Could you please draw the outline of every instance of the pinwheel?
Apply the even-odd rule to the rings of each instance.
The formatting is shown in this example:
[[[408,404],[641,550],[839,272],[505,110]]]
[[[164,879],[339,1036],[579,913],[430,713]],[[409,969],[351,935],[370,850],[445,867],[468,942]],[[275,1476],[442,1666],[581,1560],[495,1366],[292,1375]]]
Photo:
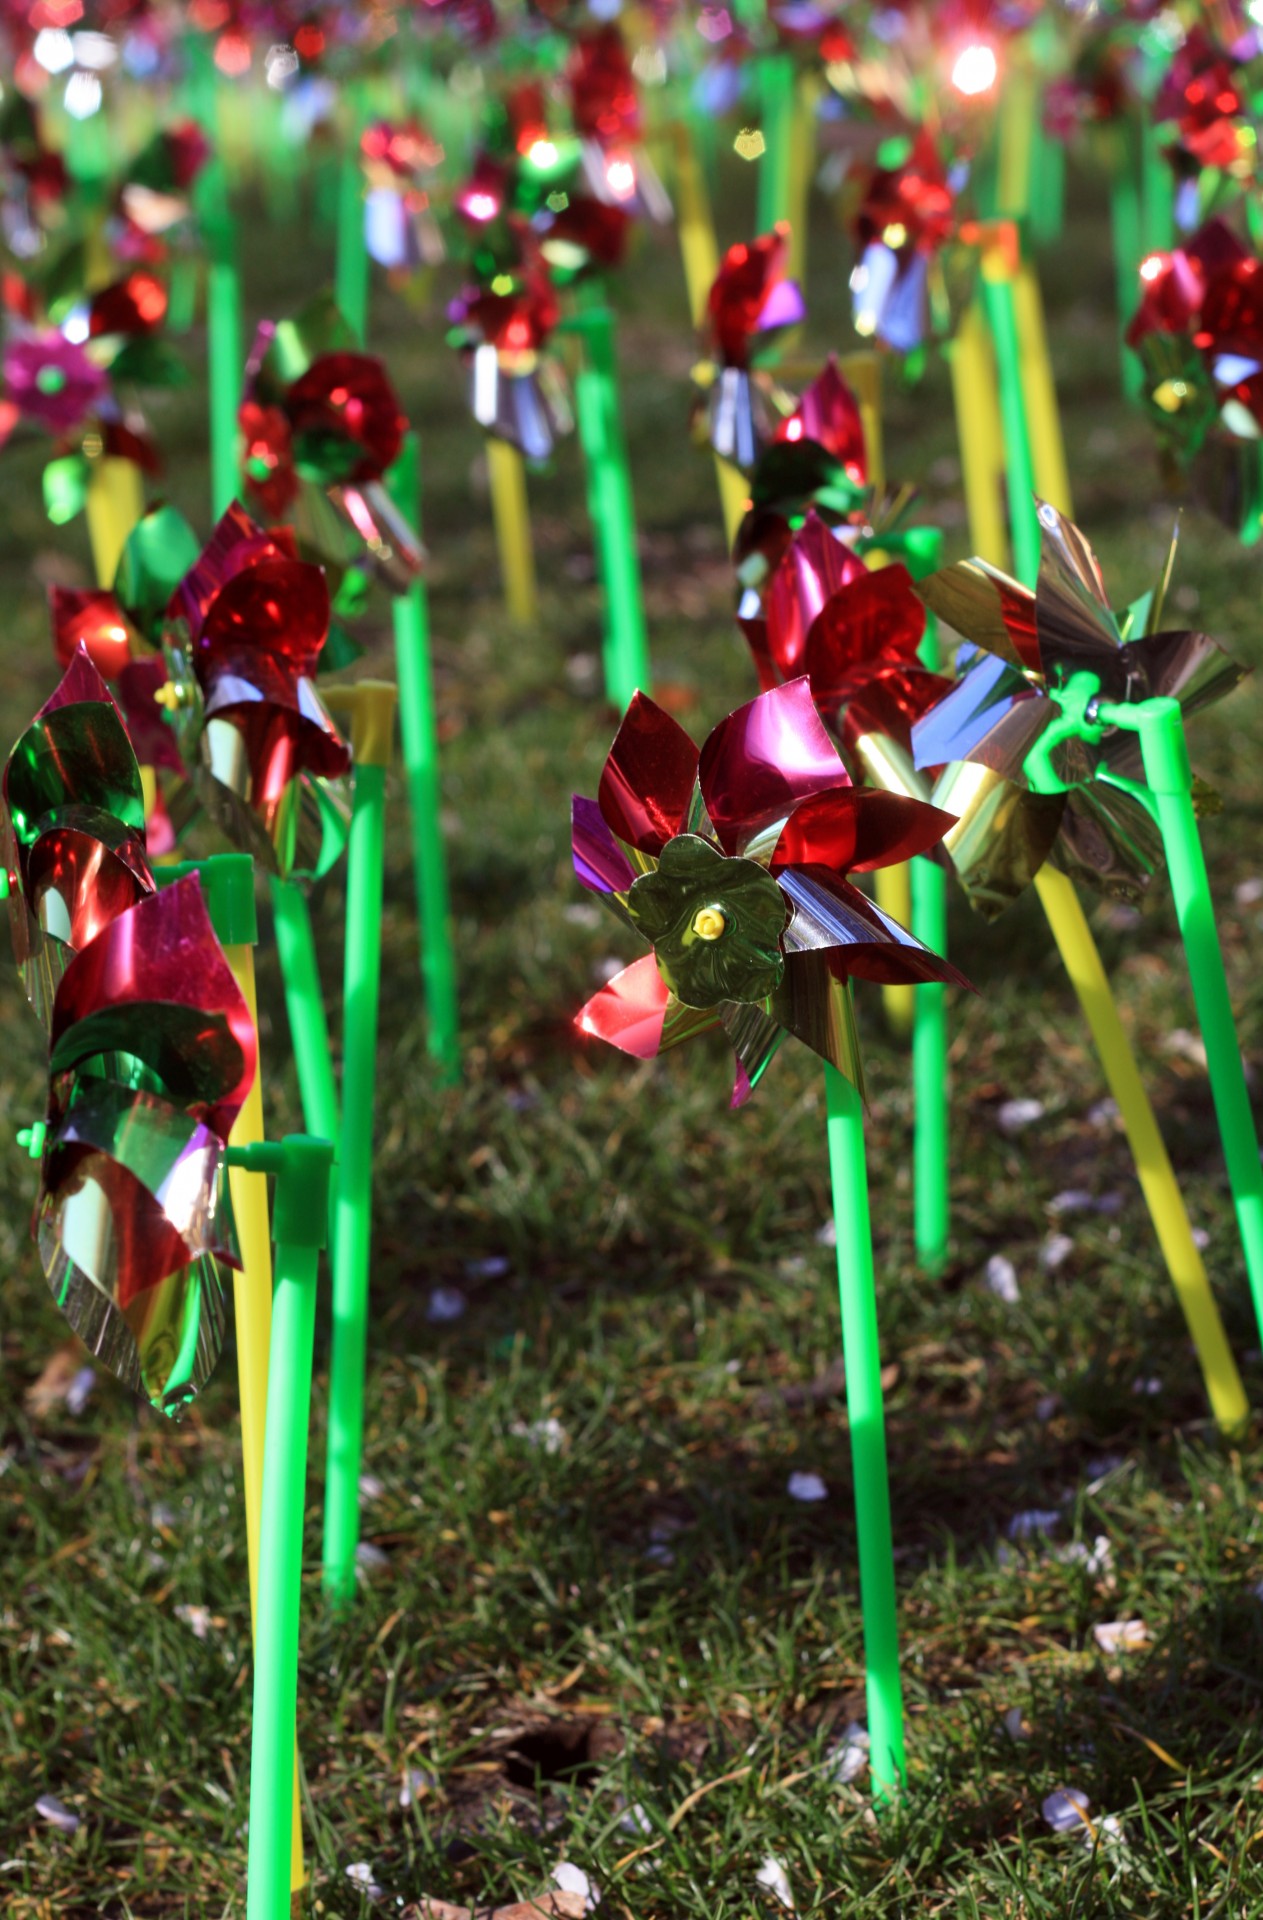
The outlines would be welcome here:
[[[514,221],[511,226],[517,248],[514,263],[498,267],[492,283],[464,291],[449,305],[449,343],[458,350],[468,369],[470,406],[475,420],[487,433],[510,444],[527,460],[542,461],[551,453],[557,437],[573,425],[565,376],[550,343],[560,318],[560,303],[538,240],[526,223]]]
[[[83,647],[102,677],[112,683],[137,758],[154,776],[152,789],[146,791],[146,831],[150,853],[162,855],[172,852],[176,837],[164,789],[172,780],[182,786],[186,771],[177,740],[161,704],[170,673],[162,649],[168,603],[183,574],[196,562],[199,550],[196,534],[176,509],[162,503],[143,513],[124,544],[112,587],[91,589],[52,587],[49,594],[54,654],[64,668]]]
[[[1263,1325],[1263,1178],[1197,826],[1182,719],[1234,685],[1242,670],[1204,633],[1159,630],[1166,579],[1119,620],[1111,610],[1095,555],[1080,530],[1048,503],[1037,504],[1043,558],[1034,592],[979,562],[964,563],[920,584],[926,603],[981,650],[951,694],[913,727],[914,757],[922,767],[950,762],[933,790],[961,818],[943,842],[981,904],[1011,897],[1016,882],[1033,874],[1119,1103],[1155,1225],[1194,1337],[1217,1416],[1227,1431],[1240,1425],[1244,1400],[1158,1131],[1073,890],[1049,872],[1054,862],[1114,889],[1138,889],[1164,852],[1176,902],[1256,1311]]]
[[[70,961],[55,994],[50,1029],[50,1092],[35,1230],[48,1284],[73,1327],[109,1368],[163,1412],[176,1413],[200,1390],[216,1362],[225,1316],[219,1265],[240,1266],[223,1194],[227,1139],[256,1071],[255,1036],[248,1010],[215,938],[196,878],[191,877],[116,914]]]
[[[780,418],[754,464],[749,487],[750,505],[737,531],[733,554],[742,587],[758,588],[768,580],[808,510],[831,522],[854,519],[871,506],[868,453],[861,410],[854,392],[841,373],[833,354],[790,411]]]
[[[577,876],[651,943],[652,952],[616,977],[581,1009],[576,1025],[638,1058],[650,1058],[708,1029],[724,1030],[738,1058],[734,1106],[746,1098],[786,1033],[797,1035],[824,1058],[860,1560],[873,1778],[877,1793],[888,1796],[904,1771],[901,1689],[879,1352],[859,1085],[860,1066],[848,988],[849,979],[960,980],[958,974],[868,901],[845,877],[927,849],[947,823],[931,806],[853,787],[817,715],[808,684],[800,678],[761,695],[717,726],[699,753],[682,729],[643,695],[631,704],[606,763],[597,800],[574,801],[574,845]]]
[[[877,339],[900,352],[911,353],[923,343],[931,326],[931,273],[939,254],[956,229],[956,191],[929,129],[922,129],[911,142],[906,158],[897,165],[878,165],[870,171],[853,225],[861,256],[851,275],[854,326],[859,334]]]
[[[988,918],[1005,910],[1050,858],[1061,870],[1117,897],[1134,898],[1147,886],[1161,854],[1161,834],[1132,783],[1141,766],[1135,735],[1114,729],[1102,743],[1060,749],[1066,784],[1049,787],[1028,766],[1029,752],[1056,717],[1059,692],[1078,671],[1095,675],[1104,698],[1137,701],[1174,696],[1184,711],[1194,711],[1230,691],[1244,671],[1213,640],[1197,631],[1156,631],[1174,558],[1174,539],[1158,586],[1119,621],[1109,609],[1095,557],[1081,532],[1045,502],[1039,508],[1044,553],[1036,592],[978,560],[962,562],[922,581],[916,590],[938,616],[980,650],[951,691],[912,727],[916,765],[943,769],[934,796],[958,818],[943,840],[972,904]]]
[[[172,718],[201,800],[232,842],[252,852],[276,875],[323,874],[335,863],[345,844],[348,806],[343,787],[351,757],[315,690],[314,677],[329,625],[329,592],[321,569],[299,559],[294,541],[284,529],[269,533],[235,504],[218,524],[208,545],[174,590],[166,632]]]
[[[156,890],[145,839],[144,806],[139,767],[121,716],[86,652],[81,649],[71,660],[59,686],[12,750],[3,775],[4,833],[11,927],[16,958],[28,999],[48,1025],[58,985],[73,957],[93,940],[111,920]]]
[[[727,251],[707,298],[704,335],[711,357],[699,372],[707,383],[706,406],[697,417],[706,441],[720,458],[745,471],[753,467],[761,449],[774,437],[777,420],[767,393],[769,381],[757,379],[757,371],[776,355],[788,330],[802,322],[806,309],[800,288],[787,274],[790,230],[784,222],[752,242],[736,244]]]
[[[364,206],[365,245],[371,257],[398,279],[405,280],[420,268],[436,265],[446,256],[443,239],[432,209],[429,180],[443,160],[443,149],[416,120],[399,122],[375,121],[361,134],[360,149],[367,191]]]
[[[1171,127],[1174,137],[1166,152],[1178,178],[1196,187],[1205,170],[1246,184],[1254,178],[1257,165],[1257,147],[1243,62],[1213,40],[1202,24],[1194,23],[1172,55],[1151,107],[1155,122]]]
[[[581,879],[650,940],[654,953],[622,972],[588,1002],[579,1017],[581,1028],[640,1058],[650,1058],[704,1031],[725,1031],[737,1056],[733,1106],[744,1103],[786,1034],[794,1034],[858,1085],[861,1075],[846,985],[848,979],[960,981],[960,976],[869,901],[846,877],[847,871],[870,871],[936,845],[951,821],[925,804],[854,787],[819,719],[807,681],[800,678],[773,689],[720,723],[699,753],[680,726],[644,695],[633,701],[605,766],[598,800],[575,799],[575,865]]]
[[[1263,529],[1258,443],[1263,424],[1263,263],[1243,245],[1225,221],[1212,219],[1178,249],[1149,255],[1140,266],[1140,301],[1126,333],[1127,344],[1138,353],[1143,372],[1142,393],[1165,455],[1178,468],[1189,469],[1219,515],[1245,539],[1255,540]]]
[[[72,1327],[102,1364],[164,1414],[177,1418],[204,1385],[217,1359],[226,1319],[222,1269],[238,1270],[235,1291],[251,1587],[258,1595],[251,1884],[289,1892],[297,1637],[316,1261],[328,1214],[329,1145],[301,1139],[263,1145],[252,974],[253,884],[250,861],[206,862],[209,905],[200,875],[177,876],[159,893],[145,853],[138,767],[105,686],[82,649],[5,767],[7,876],[19,962],[31,987],[29,929],[38,927],[49,961],[36,978],[50,992],[34,996],[48,1023],[50,1087],[45,1119],[21,1136],[42,1165],[33,1230],[49,1287]],[[266,1197],[258,1175],[279,1174],[274,1320]],[[234,946],[220,947],[215,920]]]
[[[292,522],[301,550],[342,573],[353,565],[370,571],[393,592],[404,592],[423,567],[424,557],[419,541],[393,504],[382,482],[400,452],[407,423],[381,360],[358,350],[356,341],[330,296],[319,297],[294,319],[260,325],[247,369],[247,388],[239,415],[246,503],[271,523]]]

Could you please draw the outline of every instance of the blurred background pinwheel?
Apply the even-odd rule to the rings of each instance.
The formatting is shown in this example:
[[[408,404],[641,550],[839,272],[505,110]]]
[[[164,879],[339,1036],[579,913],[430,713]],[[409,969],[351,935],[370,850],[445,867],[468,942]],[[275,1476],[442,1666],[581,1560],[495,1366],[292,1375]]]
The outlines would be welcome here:
[[[300,550],[333,569],[337,583],[349,568],[359,568],[380,580],[393,592],[403,592],[422,569],[423,549],[385,490],[385,475],[401,451],[407,423],[391,381],[379,359],[362,351],[330,294],[316,298],[295,318],[260,325],[247,369],[247,385],[239,416],[246,504],[271,524],[292,523]]]

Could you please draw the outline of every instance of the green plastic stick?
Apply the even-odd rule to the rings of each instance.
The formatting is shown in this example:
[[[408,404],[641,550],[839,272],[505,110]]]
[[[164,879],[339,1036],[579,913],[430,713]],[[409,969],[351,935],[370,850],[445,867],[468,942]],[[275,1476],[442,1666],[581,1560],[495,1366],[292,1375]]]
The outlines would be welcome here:
[[[445,1083],[459,1078],[460,1050],[456,962],[441,811],[439,746],[430,657],[428,602],[424,581],[418,578],[394,604],[395,649],[403,759],[409,799],[413,861],[421,941],[421,968],[427,1013],[427,1049]],[[394,500],[420,533],[420,463],[417,436],[410,434],[390,478]]]
[[[1172,698],[1152,698],[1126,706],[1102,702],[1097,715],[1103,724],[1130,727],[1139,734],[1147,785],[1154,797],[1207,1060],[1209,1077],[1256,1314],[1263,1331],[1263,1168],[1229,994],[1205,861],[1192,803],[1192,777],[1179,704]]]
[[[207,252],[207,306],[211,463],[211,505],[216,519],[229,507],[238,493],[237,421],[244,367],[241,297],[235,220],[231,210],[218,121],[215,73],[205,35],[197,34],[186,37],[190,63],[189,94],[191,109],[211,141],[211,155],[198,180],[194,197]]]
[[[946,989],[941,983],[927,982],[915,987],[912,1047],[914,1099],[914,1244],[918,1261],[931,1275],[941,1272],[946,1261],[949,1233],[949,1138],[950,1134]],[[947,944],[947,876],[940,864],[920,856],[911,863],[912,932],[933,951],[944,956]],[[942,535],[938,528],[909,528],[899,541],[886,542],[889,551],[900,551],[914,578],[922,579],[941,563]],[[920,650],[921,663],[934,672],[941,668],[941,651],[935,618],[929,614]]]
[[[584,364],[575,381],[579,430],[588,474],[588,496],[599,570],[605,594],[605,680],[608,699],[621,713],[637,690],[649,691],[651,681],[630,473],[620,411],[613,311],[604,303],[599,289],[585,289],[585,303],[572,324],[584,343]]]
[[[1123,390],[1128,399],[1138,397],[1143,384],[1143,367],[1122,337],[1138,303],[1140,294],[1138,272],[1144,253],[1144,214],[1141,195],[1141,134],[1132,119],[1125,119],[1120,125],[1115,167],[1111,178],[1110,203]]]
[[[843,1074],[826,1062],[825,1071],[828,1138],[858,1538],[872,1788],[877,1799],[890,1799],[906,1774],[892,1530],[862,1108],[857,1090]]]
[[[795,69],[792,55],[784,51],[761,57],[756,68],[760,98],[760,123],[765,145],[758,161],[756,206],[757,230],[760,234],[770,231],[776,223],[791,218],[793,194],[793,137],[795,110]]]
[[[362,346],[367,338],[369,292],[369,259],[366,245],[363,174],[359,148],[360,114],[355,110],[352,119],[348,145],[340,160],[336,236],[335,293],[338,308]]]
[[[270,882],[274,927],[305,1125],[311,1135],[330,1140],[338,1139],[338,1102],[324,1002],[306,893],[298,882],[272,875]]]
[[[323,1556],[325,1590],[336,1605],[344,1606],[354,1597],[359,1526],[359,1483],[362,1446],[372,1203],[373,1140],[384,861],[386,767],[357,754],[354,801],[348,850],[344,1002],[343,1110],[337,1174],[333,1260],[333,1313]]]
[[[918,1261],[931,1275],[941,1272],[946,1261],[949,1226],[949,1116],[946,987],[930,981],[915,988],[913,1039],[914,1127],[914,1241]],[[923,944],[939,955],[945,953],[947,938],[946,874],[933,860],[919,856],[911,862],[912,931]]]
[[[1034,470],[1021,378],[1020,346],[1011,278],[1000,272],[989,272],[985,255],[981,277],[985,311],[995,350],[1005,454],[1005,464],[1015,571],[1019,579],[1033,582],[1038,574],[1040,551],[1039,525],[1034,504]]]
[[[303,1540],[318,1253],[325,1241],[332,1148],[328,1142],[292,1135],[279,1144],[242,1148],[238,1162],[254,1172],[278,1172],[273,1221],[276,1250],[263,1483],[251,1756],[247,1920],[289,1920],[291,1890],[291,1808],[293,1803]]]

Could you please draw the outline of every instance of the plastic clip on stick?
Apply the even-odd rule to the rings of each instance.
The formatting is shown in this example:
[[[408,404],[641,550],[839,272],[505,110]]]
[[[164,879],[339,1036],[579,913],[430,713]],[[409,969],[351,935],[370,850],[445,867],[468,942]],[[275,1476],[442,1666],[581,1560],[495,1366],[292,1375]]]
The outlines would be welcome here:
[[[893,1543],[866,1164],[861,1101],[853,1083],[827,1062],[825,1072],[828,1138],[858,1541],[872,1787],[878,1800],[891,1799],[906,1774]]]
[[[276,1250],[262,1505],[263,1551],[259,1570],[250,1783],[247,1920],[288,1920],[290,1909],[289,1811],[296,1792],[294,1729],[296,1716],[303,1543],[318,1254],[325,1242],[332,1149],[328,1142],[294,1134],[275,1144],[260,1143],[230,1150],[230,1161],[255,1178],[274,1172],[277,1179],[273,1219]]]
[[[446,1084],[460,1077],[460,1048],[456,961],[442,823],[438,732],[430,657],[428,603],[424,581],[417,578],[394,604],[395,651],[403,761],[408,792],[413,863],[421,941],[420,962],[427,1013],[427,1049]],[[390,479],[395,501],[420,533],[420,460],[416,435],[409,435]],[[491,440],[489,450],[504,444]]]
[[[330,708],[351,708],[355,782],[348,855],[344,990],[343,1103],[335,1209],[333,1312],[323,1558],[326,1591],[335,1604],[346,1605],[354,1596],[363,1423],[372,1201],[373,1137],[381,943],[386,774],[390,759],[396,691],[387,683],[364,681],[351,688],[328,690]]]
[[[228,1174],[231,1202],[244,1264],[232,1275],[242,1441],[243,1482],[252,1623],[257,1623],[265,1438],[272,1325],[273,1270],[266,1181],[241,1158],[264,1139],[261,1063],[231,1134]],[[258,933],[252,857],[232,853],[158,869],[160,884],[170,884],[189,873],[198,873],[214,930],[258,1032],[254,953]],[[291,1888],[298,1891],[305,1883],[300,1802],[295,1771],[291,1813]]]
[[[638,690],[648,691],[651,683],[631,478],[620,407],[613,312],[604,299],[602,288],[580,288],[581,308],[569,325],[582,342],[583,364],[576,378],[577,415],[588,477],[589,508],[605,600],[604,668],[607,698],[622,713]]]

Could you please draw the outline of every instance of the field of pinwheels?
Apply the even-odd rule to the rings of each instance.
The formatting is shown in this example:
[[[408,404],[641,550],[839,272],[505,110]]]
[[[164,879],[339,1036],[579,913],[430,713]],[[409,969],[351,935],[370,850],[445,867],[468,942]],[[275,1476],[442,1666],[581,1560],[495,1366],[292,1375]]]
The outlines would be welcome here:
[[[1033,891],[988,924],[950,887],[946,951],[976,991],[947,987],[951,1236],[938,1272],[915,1259],[911,1047],[888,1023],[878,974],[856,977],[906,1738],[903,1791],[874,1800],[823,1078],[809,1046],[785,1046],[733,1111],[731,1027],[659,1059],[631,1059],[575,1031],[575,1014],[653,939],[574,876],[570,795],[597,795],[620,716],[604,695],[600,599],[577,447],[564,441],[530,488],[539,618],[514,624],[500,598],[485,454],[445,339],[441,276],[407,299],[377,284],[370,332],[420,438],[433,669],[459,1002],[461,1074],[449,1084],[427,1048],[404,779],[388,778],[368,1358],[354,1605],[324,1603],[319,1562],[331,1321],[323,1272],[317,1314],[297,1721],[313,1914],[583,1911],[684,1920],[763,1913],[1245,1920],[1263,1911],[1263,1516],[1257,1435],[1219,1432],[1113,1102]],[[224,1364],[178,1424],[131,1395],[68,1334],[28,1232],[39,1172],[16,1138],[45,1111],[45,1038],[10,967],[3,993],[0,1635],[0,1903],[13,1920],[204,1920],[245,1911],[252,1654],[235,1378]],[[688,438],[695,344],[673,237],[646,234],[619,287],[621,380],[656,703],[698,745],[759,686],[740,632],[711,455]],[[1173,517],[1145,417],[1120,396],[1105,217],[1091,181],[1071,173],[1066,227],[1040,261],[1076,517],[1120,599],[1141,595],[1164,566]],[[1247,1396],[1263,1400],[1263,1363],[1170,888],[1161,872],[1142,905],[1082,896],[1171,1155]],[[1189,725],[1199,819],[1248,1087],[1263,1063],[1263,694],[1250,678]],[[94,584],[84,523],[50,529],[39,489],[46,448],[15,440],[0,459],[1,703],[7,749],[56,686],[47,596]],[[935,357],[915,383],[886,373],[886,469],[917,487],[916,523],[941,530],[944,563],[970,554],[948,371]],[[1206,631],[1247,668],[1260,662],[1258,551],[1195,505],[1184,513],[1165,624]],[[294,314],[330,274],[328,234],[296,224],[282,247],[253,203],[241,207],[245,311]],[[208,457],[199,326],[183,342],[198,377],[150,405],[167,464],[160,492],[205,535]],[[299,1089],[275,947],[258,947],[261,1070],[270,1131],[301,1126]],[[855,345],[828,209],[816,207],[801,359]],[[339,1064],[344,881],[317,879],[310,908]],[[356,676],[394,675],[389,603],[364,615]],[[749,224],[742,162],[724,159],[718,223],[734,236]],[[773,960],[786,911],[760,869]]]

